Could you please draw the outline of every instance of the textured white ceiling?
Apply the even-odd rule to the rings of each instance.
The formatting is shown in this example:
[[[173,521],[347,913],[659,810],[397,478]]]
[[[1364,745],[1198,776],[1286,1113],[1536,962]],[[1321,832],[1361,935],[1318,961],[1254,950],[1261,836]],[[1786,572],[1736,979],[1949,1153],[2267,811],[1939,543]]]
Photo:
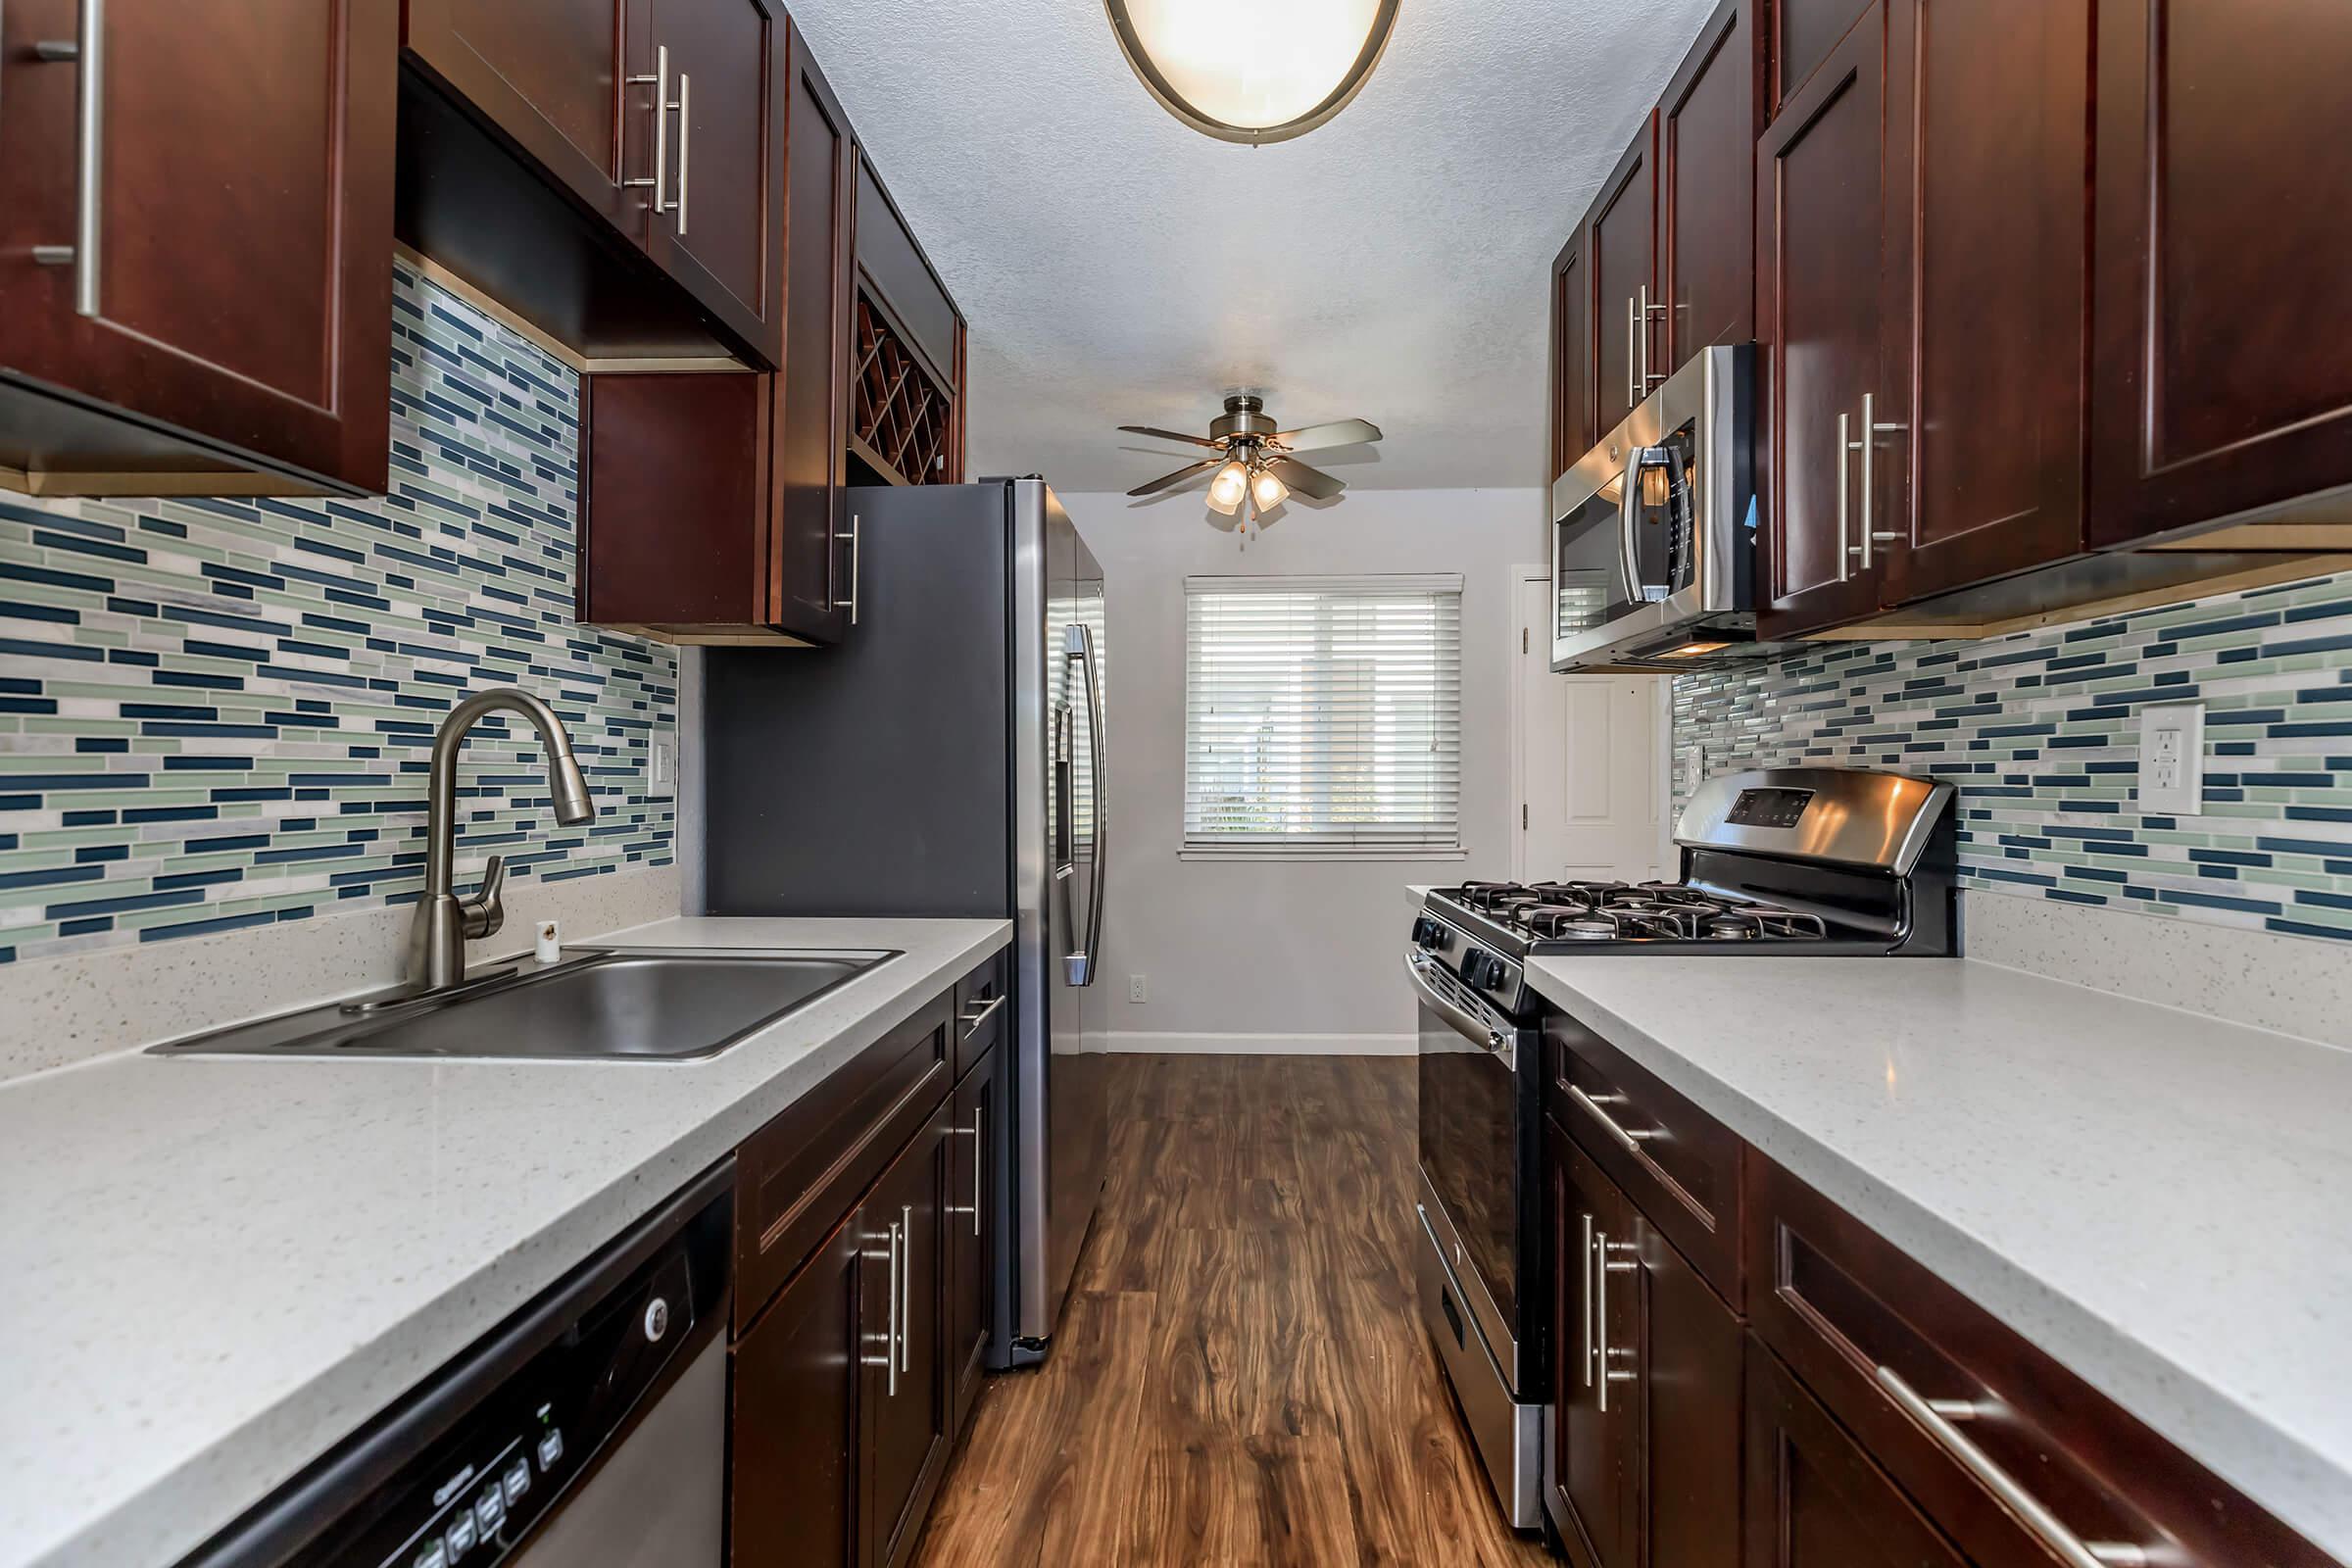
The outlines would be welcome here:
[[[1696,32],[1714,0],[1403,0],[1394,40],[1370,84],[1337,120],[1293,142],[1255,149],[1221,143],[1181,125],[1132,76],[1096,0],[795,0],[793,9],[884,178],[970,320],[972,471],[1041,471],[1065,491],[1127,489],[1176,466],[1178,451],[1116,433],[1121,422],[1202,430],[1227,389],[1260,387],[1286,426],[1359,416],[1384,426],[1386,442],[1333,453],[1326,466],[1357,487],[1522,486],[1542,481],[1546,267]]]

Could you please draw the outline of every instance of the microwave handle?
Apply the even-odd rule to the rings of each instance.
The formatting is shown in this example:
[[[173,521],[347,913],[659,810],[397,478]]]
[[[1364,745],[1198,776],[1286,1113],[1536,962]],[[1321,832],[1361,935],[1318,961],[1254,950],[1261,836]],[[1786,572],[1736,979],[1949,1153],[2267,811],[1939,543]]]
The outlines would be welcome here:
[[[1630,604],[1639,605],[1646,602],[1646,586],[1639,575],[1637,536],[1640,524],[1641,476],[1645,468],[1662,466],[1672,460],[1668,450],[1660,447],[1636,446],[1630,451],[1624,475],[1620,509],[1620,564]]]

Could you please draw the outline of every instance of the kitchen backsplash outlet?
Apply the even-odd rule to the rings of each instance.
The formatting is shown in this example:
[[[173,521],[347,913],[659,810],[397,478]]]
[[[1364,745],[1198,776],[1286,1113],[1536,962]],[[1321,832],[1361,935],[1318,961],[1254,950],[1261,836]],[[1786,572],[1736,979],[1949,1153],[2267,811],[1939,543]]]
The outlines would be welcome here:
[[[554,826],[528,727],[488,721],[473,732],[461,780],[461,868],[502,852],[513,876],[554,880],[671,863],[673,809],[649,792],[651,736],[675,730],[676,663],[671,651],[573,622],[576,374],[534,346],[403,266],[395,273],[391,496],[378,500],[41,500],[0,495],[0,959],[251,927],[412,900],[419,883],[426,759],[437,722],[458,694],[493,685],[518,684],[549,699],[567,725],[599,805],[596,821],[580,829]]]
[[[2116,906],[2197,922],[2352,941],[2352,574],[2271,588],[1988,641],[1923,644],[1840,644],[1754,668],[1678,676],[1674,704],[1678,749],[1703,746],[1708,770],[1819,763],[1882,767],[1931,775],[1957,784],[1964,886],[2079,904]],[[2136,800],[2141,706],[2202,704],[2206,706],[2203,814],[2178,817],[2140,811]],[[1687,765],[1677,765],[1677,808],[1695,782]]]

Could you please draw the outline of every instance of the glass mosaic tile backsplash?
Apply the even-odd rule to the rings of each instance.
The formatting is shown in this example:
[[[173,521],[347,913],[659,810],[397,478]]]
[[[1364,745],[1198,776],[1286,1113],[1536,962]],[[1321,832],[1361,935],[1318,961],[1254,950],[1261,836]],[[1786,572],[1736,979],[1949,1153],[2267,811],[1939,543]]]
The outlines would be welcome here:
[[[1959,786],[1960,844],[1965,885],[2074,903],[2127,906],[2189,920],[2352,942],[2352,576],[2347,574],[1977,643],[1838,645],[1758,668],[1678,676],[1674,692],[1677,804],[1691,788],[1690,748],[1701,747],[1707,776],[1749,765],[1830,764],[1881,767],[1935,776]],[[2195,817],[2141,814],[2135,804],[2139,707],[2206,703],[2205,810]]]
[[[0,959],[257,926],[414,899],[420,882],[426,760],[439,718],[460,695],[494,685],[518,684],[548,699],[564,721],[597,798],[598,817],[580,829],[555,827],[529,728],[493,718],[474,729],[461,773],[460,873],[500,852],[514,876],[559,880],[672,861],[673,805],[647,795],[649,743],[675,724],[676,665],[670,650],[573,623],[576,386],[569,368],[403,266],[395,273],[391,496],[380,500],[37,500],[0,493]]]

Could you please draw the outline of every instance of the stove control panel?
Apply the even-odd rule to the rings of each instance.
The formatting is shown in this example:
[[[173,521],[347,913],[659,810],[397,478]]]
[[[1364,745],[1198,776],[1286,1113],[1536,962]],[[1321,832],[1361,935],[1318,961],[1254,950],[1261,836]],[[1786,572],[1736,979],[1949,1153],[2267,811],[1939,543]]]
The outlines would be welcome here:
[[[1794,829],[1815,798],[1815,792],[1805,789],[1782,788],[1749,788],[1740,792],[1724,819],[1731,826]]]

